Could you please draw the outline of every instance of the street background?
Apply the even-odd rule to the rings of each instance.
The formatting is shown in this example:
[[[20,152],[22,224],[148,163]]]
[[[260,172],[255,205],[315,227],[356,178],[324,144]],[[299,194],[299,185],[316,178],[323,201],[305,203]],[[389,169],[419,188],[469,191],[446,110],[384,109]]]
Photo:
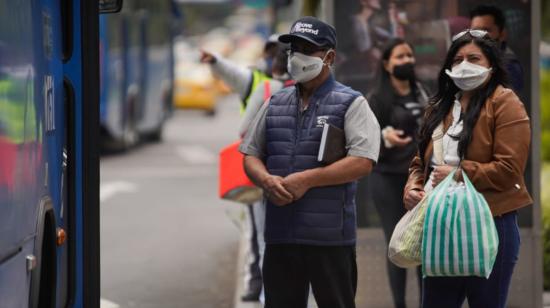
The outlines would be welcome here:
[[[240,123],[238,97],[229,94],[226,86],[215,80],[206,66],[198,63],[199,49],[204,48],[224,56],[244,66],[254,66],[266,37],[274,30],[286,32],[291,21],[301,14],[320,12],[321,17],[333,18],[339,29],[346,27],[346,18],[334,18],[343,13],[350,15],[349,4],[326,9],[338,1],[321,1],[320,7],[315,6],[315,1],[274,1],[292,2],[290,6],[274,11],[267,1],[222,1],[179,1],[186,18],[174,47],[176,83],[174,104],[177,108],[167,123],[161,143],[143,143],[123,152],[107,153],[101,156],[101,269],[103,307],[233,307],[239,305],[243,257],[242,230],[246,225],[244,206],[218,199],[218,152],[224,147],[237,139],[237,129]],[[385,248],[382,243],[377,217],[369,207],[359,209],[359,226],[358,261],[360,273],[357,301],[360,307],[388,307],[389,296],[385,274]],[[541,106],[541,192],[544,262],[544,287],[550,289],[550,166],[544,161],[550,161],[550,45],[544,42],[550,40],[550,1],[542,0],[542,40],[540,50]],[[443,53],[445,38],[463,24],[467,8],[481,1],[434,1],[424,6],[418,1],[406,1],[401,4],[412,6],[410,18],[426,19],[425,11],[435,10],[450,21],[434,21],[437,30],[433,33],[436,49],[423,49],[429,53],[418,55],[426,61],[419,66],[421,75],[432,86],[435,59]],[[533,226],[532,209],[524,210],[520,223],[523,231],[522,253],[512,289],[518,294],[510,299],[512,308],[532,294],[532,253],[539,231],[528,229]],[[530,16],[523,14],[530,7],[531,1],[500,1],[507,8],[513,23],[514,47],[528,67],[531,57],[528,47],[531,34],[525,35]],[[368,71],[352,72],[346,70],[358,68],[351,55],[336,74],[361,90],[365,90],[373,76]],[[408,290],[408,303],[414,308],[418,300],[416,284],[411,279]],[[405,37],[422,45],[422,36],[412,32]],[[431,28],[422,25],[414,29],[423,33]],[[538,103],[527,99],[528,108]],[[532,96],[527,85],[524,97]],[[347,41],[352,34],[347,32],[342,35]],[[545,295],[545,302],[550,305],[550,296]]]
[[[237,259],[240,234],[237,225],[242,218],[242,206],[220,200],[217,196],[217,154],[220,148],[236,139],[235,126],[239,119],[238,104],[234,96],[219,103],[219,117],[208,117],[198,111],[178,111],[168,123],[163,143],[143,145],[123,155],[104,155],[101,159],[101,258],[102,298],[123,307],[232,307],[237,279]]]

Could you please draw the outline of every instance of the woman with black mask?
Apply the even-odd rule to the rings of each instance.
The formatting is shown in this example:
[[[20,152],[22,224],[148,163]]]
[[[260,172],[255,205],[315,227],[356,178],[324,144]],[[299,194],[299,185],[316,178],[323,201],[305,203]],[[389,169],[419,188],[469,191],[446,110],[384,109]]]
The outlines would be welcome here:
[[[412,47],[406,42],[398,37],[388,42],[383,50],[382,59],[378,72],[377,85],[368,97],[369,103],[379,122],[382,129],[383,144],[380,149],[380,154],[378,162],[368,180],[368,188],[379,214],[387,244],[390,239],[395,226],[406,211],[403,204],[403,190],[407,181],[409,164],[417,152],[416,134],[424,109],[429,99],[424,89],[416,80],[414,69],[415,60]],[[405,307],[406,270],[396,266],[387,260],[387,269],[395,307]],[[420,271],[418,271],[419,286],[421,281]]]

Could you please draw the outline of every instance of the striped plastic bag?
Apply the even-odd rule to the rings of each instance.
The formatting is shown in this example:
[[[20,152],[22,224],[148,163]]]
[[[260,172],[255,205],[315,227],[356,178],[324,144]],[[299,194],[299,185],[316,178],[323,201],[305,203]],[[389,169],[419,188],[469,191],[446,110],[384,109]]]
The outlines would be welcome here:
[[[429,197],[424,224],[422,252],[423,276],[476,276],[488,278],[492,270],[496,258],[498,247],[498,235],[490,209],[484,197],[476,190],[466,174],[462,172],[464,183],[454,181],[455,170],[434,189]]]
[[[416,267],[422,263],[421,249],[422,243],[422,237],[427,201],[428,197],[424,197],[414,208],[406,212],[404,216],[400,220],[395,227],[390,240],[388,248],[388,256],[391,262],[398,266],[403,268]]]

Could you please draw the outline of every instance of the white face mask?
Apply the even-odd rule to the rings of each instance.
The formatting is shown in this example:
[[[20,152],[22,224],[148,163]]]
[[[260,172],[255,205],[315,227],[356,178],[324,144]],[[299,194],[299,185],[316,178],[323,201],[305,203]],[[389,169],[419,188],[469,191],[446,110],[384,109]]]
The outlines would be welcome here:
[[[267,72],[268,68],[268,64],[266,60],[262,58],[260,59],[258,59],[255,66],[256,69],[261,71],[263,72]]]
[[[282,74],[282,75],[275,73],[272,74],[273,79],[275,79],[281,81],[285,81],[291,79],[290,75],[287,73]]]
[[[468,91],[473,90],[477,88],[483,84],[488,78],[492,68],[487,68],[479,65],[473,64],[464,60],[463,62],[456,66],[452,68],[452,71],[447,69],[446,73],[454,82],[456,86],[460,89],[464,91]]]
[[[321,73],[322,69],[325,64],[324,62],[326,57],[332,50],[329,50],[322,59],[314,56],[308,56],[304,54],[296,52],[293,53],[289,56],[287,69],[290,74],[294,80],[298,83],[304,83],[309,81],[315,78]]]

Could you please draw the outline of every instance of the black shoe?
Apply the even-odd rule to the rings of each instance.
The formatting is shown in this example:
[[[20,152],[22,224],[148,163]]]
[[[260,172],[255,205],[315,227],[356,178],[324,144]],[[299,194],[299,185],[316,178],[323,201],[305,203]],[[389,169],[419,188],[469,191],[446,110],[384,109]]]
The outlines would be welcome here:
[[[248,292],[241,296],[241,301],[246,302],[254,302],[259,301],[260,293],[258,292]]]

